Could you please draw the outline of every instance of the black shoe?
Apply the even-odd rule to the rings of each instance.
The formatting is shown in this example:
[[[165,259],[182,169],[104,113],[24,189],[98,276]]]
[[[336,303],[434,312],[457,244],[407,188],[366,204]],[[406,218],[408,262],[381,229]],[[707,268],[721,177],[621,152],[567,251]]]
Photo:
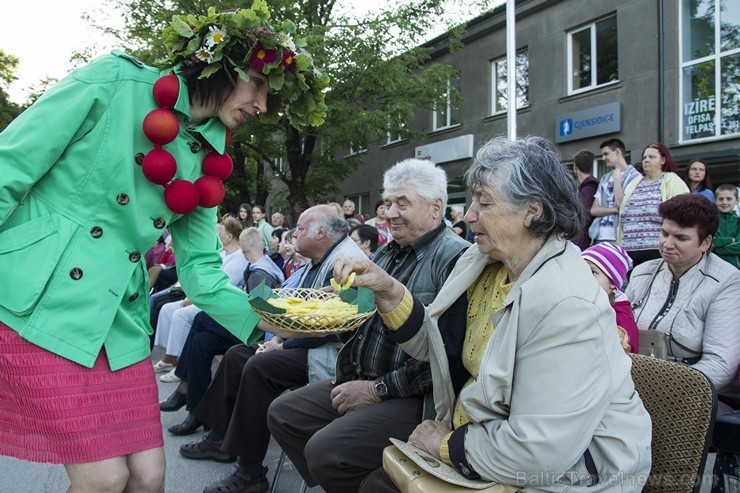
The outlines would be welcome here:
[[[190,435],[194,433],[199,427],[203,425],[196,417],[189,413],[187,417],[182,423],[169,427],[168,430],[169,432],[175,435],[181,436]]]
[[[171,412],[176,411],[183,407],[186,403],[187,396],[183,393],[179,393],[177,390],[165,400],[159,403],[160,411],[165,412]]]
[[[207,435],[204,435],[201,440],[182,445],[180,448],[180,454],[185,457],[198,460],[213,460],[217,462],[234,462],[237,458],[220,450],[221,442],[212,441],[208,439]]]
[[[227,477],[206,487],[202,493],[262,493],[267,492],[269,488],[269,484],[266,476],[267,472],[267,468],[263,467],[259,473],[253,475],[245,472],[239,465],[235,465]]]

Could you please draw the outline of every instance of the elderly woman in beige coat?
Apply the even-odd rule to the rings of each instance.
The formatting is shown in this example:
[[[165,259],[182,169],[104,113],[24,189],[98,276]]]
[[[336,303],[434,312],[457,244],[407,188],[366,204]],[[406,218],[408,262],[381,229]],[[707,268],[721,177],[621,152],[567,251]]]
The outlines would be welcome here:
[[[532,136],[515,142],[496,139],[483,146],[465,177],[473,199],[465,218],[475,235],[475,243],[461,258],[433,303],[427,309],[400,284],[369,262],[349,259],[335,263],[335,277],[342,282],[353,272],[357,273],[355,284],[374,290],[378,308],[393,336],[414,357],[431,361],[437,419],[422,422],[407,440],[456,469],[465,477],[512,485],[523,492],[641,491],[651,466],[651,421],[633,385],[630,373],[631,361],[619,344],[613,311],[607,297],[569,240],[579,229],[581,213],[575,187],[550,143]],[[394,490],[379,470],[367,480],[364,491]],[[445,325],[446,313],[463,309],[468,314],[465,328]]]

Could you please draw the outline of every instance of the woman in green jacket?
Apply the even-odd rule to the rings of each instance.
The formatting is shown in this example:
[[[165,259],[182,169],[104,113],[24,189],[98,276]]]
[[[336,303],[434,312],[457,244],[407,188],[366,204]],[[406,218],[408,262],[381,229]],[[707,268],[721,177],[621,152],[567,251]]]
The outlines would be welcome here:
[[[251,344],[261,335],[244,293],[232,286],[220,267],[216,234],[216,208],[224,196],[223,181],[234,167],[225,151],[230,130],[256,115],[269,121],[287,117],[294,126],[322,124],[325,114],[322,91],[329,82],[292,36],[295,26],[288,22],[277,28],[268,23],[269,13],[264,2],[256,1],[251,8],[218,14],[211,8],[206,16],[176,16],[163,34],[171,66],[165,70],[149,67],[121,52],[106,55],[71,73],[10,125],[0,136],[0,271],[4,276],[0,288],[0,454],[32,461],[64,464],[70,479],[70,491],[163,491],[164,457],[156,384],[149,356],[148,279],[143,255],[169,226],[178,256],[178,277],[190,300],[245,342]]]

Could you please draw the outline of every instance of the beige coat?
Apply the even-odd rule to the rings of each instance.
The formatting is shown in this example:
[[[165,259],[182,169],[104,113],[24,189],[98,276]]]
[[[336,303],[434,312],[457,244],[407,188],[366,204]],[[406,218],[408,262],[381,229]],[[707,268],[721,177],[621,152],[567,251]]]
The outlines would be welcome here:
[[[649,472],[651,463],[651,420],[635,390],[630,373],[631,361],[619,345],[614,311],[576,249],[568,242],[551,237],[526,268],[505,300],[503,309],[493,315],[495,329],[482,357],[480,373],[460,394],[462,406],[471,420],[465,434],[465,451],[468,462],[484,479],[520,486],[524,492],[586,492],[586,484],[579,479],[588,476],[583,455],[588,448],[598,469],[600,483],[587,489],[589,493],[607,491],[639,492]],[[430,360],[434,379],[434,396],[438,419],[450,424],[455,402],[445,351],[437,326],[439,318],[479,276],[485,266],[493,261],[473,245],[461,258],[433,303],[428,307],[423,327],[404,347],[413,357]]]

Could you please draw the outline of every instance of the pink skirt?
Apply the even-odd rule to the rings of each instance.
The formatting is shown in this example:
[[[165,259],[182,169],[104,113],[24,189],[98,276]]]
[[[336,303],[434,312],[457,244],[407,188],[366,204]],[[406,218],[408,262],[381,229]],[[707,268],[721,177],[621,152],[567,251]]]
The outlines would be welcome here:
[[[146,360],[115,372],[110,370],[104,350],[99,355],[93,368],[86,368],[28,342],[0,321],[0,454],[30,461],[65,464],[93,462],[163,446],[157,386],[151,362]]]

